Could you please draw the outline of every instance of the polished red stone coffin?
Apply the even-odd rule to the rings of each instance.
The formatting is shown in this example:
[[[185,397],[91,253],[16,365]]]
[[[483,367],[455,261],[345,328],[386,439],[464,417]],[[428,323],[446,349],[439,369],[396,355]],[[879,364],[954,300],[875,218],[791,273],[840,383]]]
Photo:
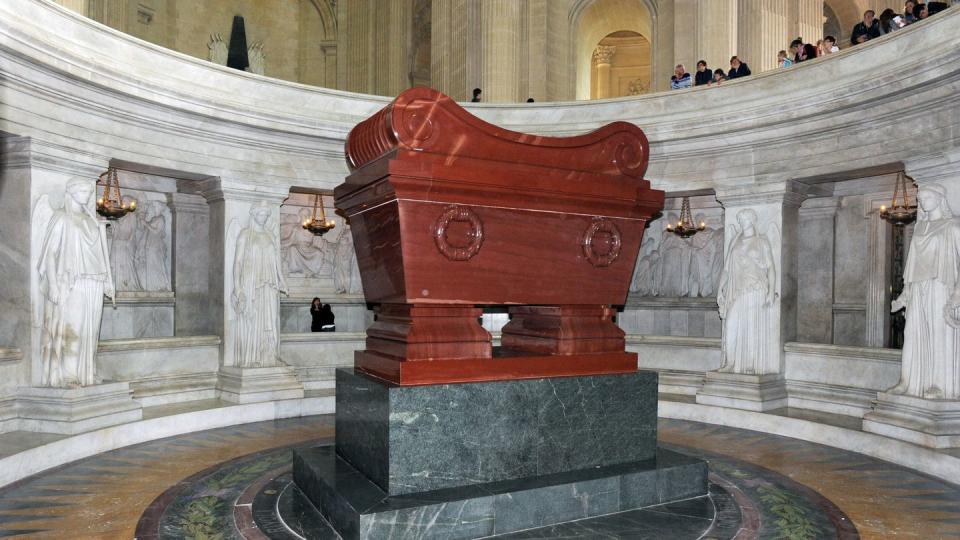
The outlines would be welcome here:
[[[612,320],[615,311],[610,305],[624,304],[646,223],[663,207],[664,194],[644,180],[650,149],[641,128],[617,121],[585,135],[557,138],[513,132],[482,121],[439,92],[426,88],[413,88],[399,95],[392,103],[355,127],[346,141],[346,156],[352,172],[335,191],[335,205],[350,221],[366,300],[376,305],[376,322],[368,329],[366,350],[356,353],[356,368],[401,385],[635,372],[637,355],[625,352],[624,334]],[[511,320],[503,330],[502,347],[492,348],[491,336],[478,322],[484,305],[510,305]]]

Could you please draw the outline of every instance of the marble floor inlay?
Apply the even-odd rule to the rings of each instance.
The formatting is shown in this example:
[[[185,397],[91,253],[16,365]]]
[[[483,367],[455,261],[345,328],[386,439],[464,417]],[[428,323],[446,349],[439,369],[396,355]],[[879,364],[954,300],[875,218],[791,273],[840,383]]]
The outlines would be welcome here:
[[[169,438],[101,454],[27,479],[0,490],[0,537],[39,538],[197,538],[212,539],[251,538],[338,538],[290,481],[290,449],[297,446],[332,443],[332,416],[317,416],[224,428]],[[517,533],[503,538],[915,538],[919,539],[960,538],[960,487],[872,458],[806,442],[749,431],[676,420],[660,420],[660,442],[672,449],[703,457],[710,462],[711,493],[708,497]]]

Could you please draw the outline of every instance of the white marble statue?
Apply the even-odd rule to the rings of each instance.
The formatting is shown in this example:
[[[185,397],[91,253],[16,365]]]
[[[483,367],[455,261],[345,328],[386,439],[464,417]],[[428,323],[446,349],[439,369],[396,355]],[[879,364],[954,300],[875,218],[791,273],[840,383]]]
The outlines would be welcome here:
[[[737,212],[739,231],[734,227],[733,236],[726,256],[717,298],[720,316],[723,320],[720,371],[744,374],[759,374],[775,372],[779,369],[779,340],[776,326],[779,319],[773,312],[776,308],[777,298],[776,267],[773,249],[767,236],[757,231],[757,213],[749,208]]]
[[[113,222],[110,227],[110,257],[115,286],[118,291],[137,291],[141,290],[137,269],[137,252],[138,240],[137,236],[139,216],[135,214],[128,214]],[[125,195],[122,202],[129,204],[137,202],[134,198]]]
[[[42,386],[67,388],[92,385],[98,382],[95,371],[95,358],[99,339],[104,295],[113,299],[115,293],[111,272],[105,225],[97,219],[90,204],[95,188],[94,181],[75,176],[67,182],[63,208],[54,211],[46,196],[42,196],[34,210],[33,224],[36,230],[44,230],[40,246],[37,265],[39,289],[42,299],[36,306],[41,339],[41,371],[40,382]]]
[[[222,38],[220,34],[215,34],[210,36],[210,40],[208,46],[209,51],[208,58],[213,63],[225,66],[227,65],[229,53],[228,49],[228,45]]]
[[[147,203],[139,213],[139,222],[137,266],[140,289],[144,291],[172,291],[166,235],[166,220],[165,216],[166,206],[163,202],[154,200]]]
[[[248,59],[249,65],[246,69],[246,71],[260,75],[265,75],[265,56],[262,42],[255,42],[248,49]]]
[[[275,234],[266,226],[272,213],[270,208],[265,202],[251,208],[249,225],[241,231],[237,240],[233,271],[233,285],[232,302],[236,316],[235,348],[235,365],[241,367],[271,367],[279,364],[279,293],[288,293],[279,258],[280,250]]]
[[[312,213],[309,208],[301,208],[296,219],[291,214],[284,214],[281,226],[281,241],[283,261],[283,266],[287,275],[311,278],[332,276],[334,272],[334,247],[322,237],[317,236],[301,227],[304,221],[311,218]]]
[[[906,308],[906,318],[900,383],[889,392],[931,399],[960,400],[960,219],[954,217],[948,203],[945,189],[940,184],[922,184],[918,192],[919,211],[904,271],[904,288],[901,294],[892,304],[893,312]]]
[[[334,284],[335,292],[339,294],[358,294],[362,292],[362,287],[359,270],[353,243],[352,235],[349,230],[343,230],[337,243],[335,260],[334,277]]]

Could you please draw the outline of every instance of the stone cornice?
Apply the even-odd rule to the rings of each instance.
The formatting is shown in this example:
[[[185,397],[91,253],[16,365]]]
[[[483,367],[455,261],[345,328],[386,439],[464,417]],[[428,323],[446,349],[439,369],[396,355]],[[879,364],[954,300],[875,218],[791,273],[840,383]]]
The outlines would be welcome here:
[[[65,147],[29,137],[10,137],[2,139],[0,149],[4,156],[3,166],[8,169],[37,169],[72,175],[86,176],[94,180],[109,167],[109,161],[106,157],[85,153],[81,153]]]

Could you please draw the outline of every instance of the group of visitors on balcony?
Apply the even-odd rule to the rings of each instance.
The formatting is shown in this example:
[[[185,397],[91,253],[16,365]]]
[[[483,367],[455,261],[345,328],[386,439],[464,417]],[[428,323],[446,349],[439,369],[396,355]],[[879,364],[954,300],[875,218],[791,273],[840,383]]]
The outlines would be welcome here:
[[[851,45],[856,45],[892,32],[944,10],[950,7],[948,3],[934,1],[923,3],[913,0],[906,0],[904,7],[904,14],[898,14],[891,9],[884,10],[878,19],[874,10],[868,10],[864,13],[863,20],[854,27],[851,36]],[[750,68],[735,55],[730,59],[730,71],[724,72],[721,68],[711,71],[704,60],[697,62],[697,71],[693,74],[687,73],[683,64],[678,64],[671,79],[671,89],[681,89],[696,86],[718,84],[725,80],[747,76],[751,74]],[[791,42],[789,50],[781,50],[778,54],[778,67],[788,67],[798,63],[838,52],[837,38],[829,34],[815,44],[806,43],[799,37]],[[960,4],[960,0],[950,0],[955,4]]]

